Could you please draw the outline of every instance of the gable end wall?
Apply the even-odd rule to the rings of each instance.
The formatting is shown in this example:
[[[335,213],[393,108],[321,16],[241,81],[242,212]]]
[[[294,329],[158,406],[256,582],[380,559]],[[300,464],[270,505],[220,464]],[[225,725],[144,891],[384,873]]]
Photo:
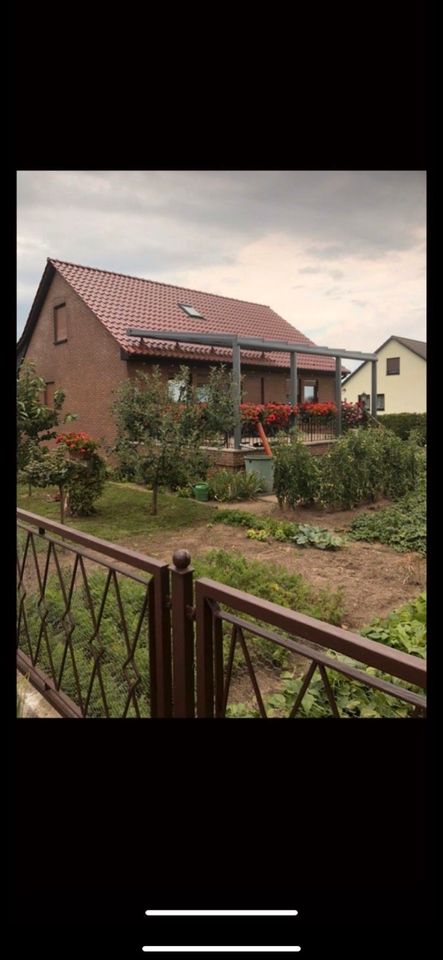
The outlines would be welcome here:
[[[113,441],[115,434],[111,409],[113,391],[119,383],[127,378],[127,362],[121,360],[119,345],[64,279],[56,272],[45,300],[26,352],[25,360],[35,360],[38,374],[48,381],[54,381],[56,389],[61,386],[66,394],[63,412],[70,412],[78,414],[77,420],[60,429],[89,432],[96,440]],[[66,303],[67,313],[67,342],[54,344],[54,329],[53,318],[54,308],[61,303]]]

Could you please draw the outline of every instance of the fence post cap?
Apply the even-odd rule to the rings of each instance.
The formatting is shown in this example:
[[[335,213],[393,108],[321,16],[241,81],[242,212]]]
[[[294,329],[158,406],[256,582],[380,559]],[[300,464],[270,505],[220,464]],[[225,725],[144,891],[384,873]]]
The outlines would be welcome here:
[[[175,567],[180,570],[184,570],[190,565],[191,561],[191,556],[189,552],[185,549],[178,549],[174,551],[172,559]]]

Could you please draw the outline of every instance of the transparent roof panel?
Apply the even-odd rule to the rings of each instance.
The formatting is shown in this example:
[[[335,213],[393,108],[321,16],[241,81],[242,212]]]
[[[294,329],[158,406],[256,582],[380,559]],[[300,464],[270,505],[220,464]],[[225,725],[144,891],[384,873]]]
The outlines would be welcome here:
[[[203,318],[203,315],[195,308],[193,306],[180,303],[178,304],[183,311],[189,316],[199,318]]]

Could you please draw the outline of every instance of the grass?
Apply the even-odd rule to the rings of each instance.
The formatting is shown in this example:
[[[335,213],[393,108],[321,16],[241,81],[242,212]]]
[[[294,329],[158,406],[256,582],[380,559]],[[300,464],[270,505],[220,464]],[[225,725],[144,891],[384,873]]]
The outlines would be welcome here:
[[[165,492],[159,493],[158,513],[155,517],[150,514],[151,504],[151,493],[131,484],[108,481],[103,494],[97,502],[96,513],[87,517],[66,517],[66,525],[78,528],[87,533],[109,541],[120,542],[137,535],[153,533],[160,530],[170,530],[207,523],[210,519],[214,508],[197,502],[191,499],[187,500]],[[59,503],[48,498],[57,493],[56,488],[36,489],[29,498],[25,485],[18,487],[18,506],[31,512],[59,521],[60,517]]]

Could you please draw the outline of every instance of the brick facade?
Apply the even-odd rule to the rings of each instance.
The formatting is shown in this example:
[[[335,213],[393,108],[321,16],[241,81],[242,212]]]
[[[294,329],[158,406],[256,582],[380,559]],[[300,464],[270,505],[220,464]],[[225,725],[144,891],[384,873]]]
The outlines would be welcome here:
[[[70,286],[60,275],[56,273],[46,297],[26,353],[26,359],[35,361],[38,374],[55,385],[55,389],[62,387],[66,394],[63,411],[79,414],[73,425],[65,429],[89,432],[95,439],[112,442],[115,435],[112,412],[113,391],[119,382],[127,378],[127,362],[120,360],[120,348],[114,339]],[[64,302],[66,306],[67,338],[65,342],[54,343],[54,309]]]
[[[115,390],[119,383],[136,374],[137,370],[147,371],[150,365],[158,362],[165,377],[174,377],[180,362],[151,358],[147,361],[123,359],[119,344],[64,278],[57,271],[44,300],[26,352],[26,359],[35,361],[38,374],[44,377],[49,384],[48,397],[60,386],[67,393],[63,411],[75,413],[79,416],[70,429],[89,432],[95,439],[108,444],[113,442],[115,435],[112,407]],[[243,367],[244,381],[244,400],[255,403],[268,402],[287,402],[288,396],[289,370],[268,370]],[[302,370],[299,374],[302,383],[318,380],[318,400],[335,400],[335,374],[313,371],[305,375]],[[210,364],[190,362],[193,383],[202,385],[207,381]],[[55,314],[57,318],[60,342],[54,342]]]

